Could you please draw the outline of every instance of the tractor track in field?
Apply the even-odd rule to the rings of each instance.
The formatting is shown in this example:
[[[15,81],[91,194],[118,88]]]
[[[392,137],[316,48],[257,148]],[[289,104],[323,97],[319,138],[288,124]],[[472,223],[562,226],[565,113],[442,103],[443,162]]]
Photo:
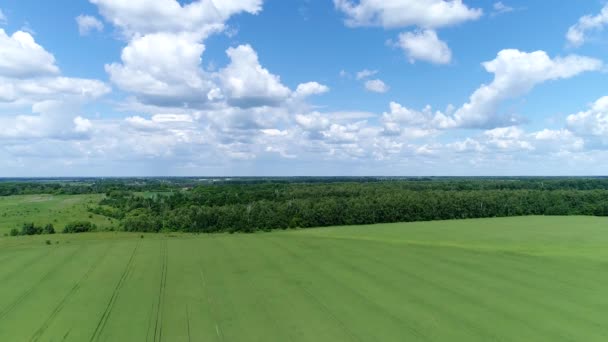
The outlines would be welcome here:
[[[259,284],[252,279],[252,277],[244,277],[243,283],[248,283],[250,289],[255,289],[257,293],[252,297],[257,299],[255,304],[259,311],[261,311],[275,331],[279,331],[281,329],[276,319],[273,319],[270,311],[265,303],[265,293],[259,289]],[[238,261],[230,247],[224,248],[224,250],[228,257],[227,260],[229,264],[237,265]],[[287,341],[294,341],[290,334],[287,337]]]
[[[129,259],[121,277],[115,287],[111,297],[108,303],[102,316],[98,322],[93,334],[89,340],[90,342],[97,341],[101,335],[104,329],[108,319],[112,311],[117,298],[119,293],[123,286],[129,273],[130,273],[136,253],[141,243],[138,241]]]
[[[202,261],[204,260],[201,250],[202,249],[198,249],[198,255],[200,260],[198,264],[200,272],[201,284],[203,295],[207,300],[207,308],[209,313],[214,319],[216,334],[219,340],[223,342],[224,341],[224,337],[221,331],[219,324],[217,309],[214,302],[207,289],[205,278],[204,270]]]
[[[399,265],[394,266],[389,266],[390,269],[394,269],[400,273],[424,283],[431,288],[437,289],[438,291],[451,294],[452,296],[460,298],[464,301],[474,304],[483,310],[491,311],[496,309],[493,309],[486,304],[476,299],[469,294],[458,291],[453,288],[440,283],[435,280],[427,279]],[[494,341],[500,339],[491,330],[485,329],[469,319],[463,316],[459,316],[444,310],[440,307],[435,307],[434,310],[441,310],[444,314],[449,315],[454,319],[458,319],[471,331],[477,331],[485,336],[485,338],[492,338]],[[539,329],[529,322],[519,317],[500,309],[499,313],[505,318],[519,323],[532,329]],[[420,265],[428,265],[428,260],[418,255],[411,255],[410,258],[418,261]],[[387,267],[382,259],[374,256],[368,259],[382,267]],[[441,260],[444,264],[459,267],[458,263],[446,258],[439,258],[436,260]],[[348,248],[352,253],[356,253],[356,249]],[[368,277],[373,277],[375,276],[365,271]],[[343,267],[348,267],[344,261],[341,261]],[[499,289],[493,288],[492,290],[499,294]],[[430,303],[423,301],[422,304],[431,306]],[[546,330],[544,333],[548,336],[551,332]],[[336,259],[336,257],[325,254],[329,257]],[[443,272],[450,272],[449,269]]]
[[[362,342],[363,340],[356,335],[337,315],[333,313],[327,304],[317,297],[314,293],[297,281],[292,282],[299,288],[328,315],[331,319],[335,321],[342,330],[349,336],[351,340],[356,341]],[[270,241],[281,249],[285,250],[288,254],[297,259],[299,259],[292,251],[276,242],[271,239],[266,240]],[[282,275],[284,279],[294,280],[290,277],[289,277],[282,267],[276,266],[276,268]]]
[[[187,330],[188,342],[191,342],[191,336],[190,321],[188,305],[186,305],[186,314]]]
[[[168,244],[166,239],[161,242],[161,256],[162,260],[161,267],[161,275],[157,307],[156,318],[154,328],[155,333],[153,341],[158,342],[162,341],[163,328],[162,325],[162,315],[164,304],[165,291],[166,287],[167,276],[168,254]]]
[[[78,252],[85,248],[83,244],[65,257],[60,260],[60,262],[55,265],[44,274],[42,278],[41,278],[29,288],[25,291],[16,299],[10,304],[1,311],[0,312],[0,320],[4,319],[7,314],[8,314],[24,300],[42,283],[52,275],[56,272],[55,271],[63,266],[65,266],[65,262],[69,260]]]
[[[108,251],[114,246],[110,245],[105,250],[102,256],[95,261],[64,297],[59,304],[58,304],[50,315],[34,334],[30,339],[30,342],[34,342],[38,341],[54,320],[58,314],[62,311],[66,303],[73,295],[77,293],[80,288],[81,283],[87,280],[89,277],[97,268],[106,257],[108,255]]]

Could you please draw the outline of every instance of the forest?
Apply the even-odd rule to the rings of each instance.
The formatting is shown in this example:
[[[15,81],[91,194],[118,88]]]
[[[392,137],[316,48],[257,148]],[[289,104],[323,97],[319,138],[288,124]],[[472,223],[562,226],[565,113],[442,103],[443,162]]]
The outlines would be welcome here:
[[[175,231],[209,233],[214,232],[252,232],[279,229],[439,220],[533,215],[583,215],[608,216],[608,178],[437,178],[433,179],[377,179],[365,181],[318,182],[275,182],[271,180],[247,182],[222,182],[218,184],[207,184],[144,196],[126,189],[109,191],[99,205],[89,207],[91,212],[120,220],[122,228],[127,231],[150,232]]]

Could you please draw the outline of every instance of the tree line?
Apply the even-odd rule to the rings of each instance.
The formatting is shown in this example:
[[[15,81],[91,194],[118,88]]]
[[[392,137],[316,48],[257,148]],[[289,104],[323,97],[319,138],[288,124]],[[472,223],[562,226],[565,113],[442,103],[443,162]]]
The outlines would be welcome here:
[[[154,196],[144,197],[124,191],[109,192],[99,205],[89,209],[99,214],[119,219],[124,230],[143,232],[176,231],[193,232],[249,232],[278,229],[437,220],[533,215],[585,215],[608,216],[608,180],[600,178],[574,179],[452,179],[408,181],[396,180],[372,182],[320,183],[267,183],[204,185],[189,190]]]

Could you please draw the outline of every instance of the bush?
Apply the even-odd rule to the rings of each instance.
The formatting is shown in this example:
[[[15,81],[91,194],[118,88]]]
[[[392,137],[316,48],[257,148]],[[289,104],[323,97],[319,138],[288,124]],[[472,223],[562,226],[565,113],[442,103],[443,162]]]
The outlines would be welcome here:
[[[21,235],[38,235],[42,234],[42,228],[38,227],[35,226],[34,223],[24,223],[21,230]]]
[[[45,234],[55,234],[55,230],[53,225],[52,224],[48,224],[43,228],[42,233]]]
[[[86,221],[82,221],[78,222],[75,222],[69,223],[64,227],[63,232],[64,233],[81,233],[88,232],[96,230],[96,226],[90,222]]]
[[[19,230],[15,228],[11,229],[11,230],[9,234],[11,235],[9,236],[16,236],[20,235]]]
[[[46,245],[51,245],[52,244],[50,240],[46,240],[45,244],[46,242]]]

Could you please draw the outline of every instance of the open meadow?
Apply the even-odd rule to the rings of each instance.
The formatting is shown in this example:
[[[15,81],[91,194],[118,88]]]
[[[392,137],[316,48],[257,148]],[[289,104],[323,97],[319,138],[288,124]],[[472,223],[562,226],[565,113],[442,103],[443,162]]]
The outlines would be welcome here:
[[[605,288],[608,281],[608,219],[591,217],[515,217],[507,218],[338,227],[250,234],[171,235],[161,234],[107,233],[0,238],[0,341],[427,341],[608,341],[608,299]]]
[[[107,217],[88,212],[87,206],[93,204],[97,204],[103,196],[102,194],[84,195],[53,195],[41,194],[39,195],[21,195],[0,197],[0,236],[8,233],[11,229],[15,228],[19,229],[25,223],[34,223],[38,225],[54,224],[56,230],[60,231],[67,223],[75,221],[89,221],[95,224],[101,229],[106,229],[117,225],[117,222]]]

